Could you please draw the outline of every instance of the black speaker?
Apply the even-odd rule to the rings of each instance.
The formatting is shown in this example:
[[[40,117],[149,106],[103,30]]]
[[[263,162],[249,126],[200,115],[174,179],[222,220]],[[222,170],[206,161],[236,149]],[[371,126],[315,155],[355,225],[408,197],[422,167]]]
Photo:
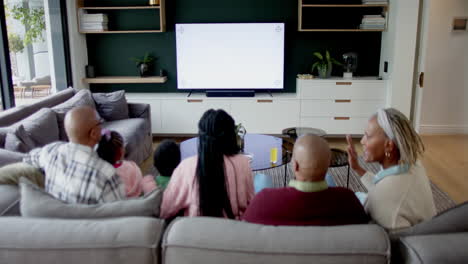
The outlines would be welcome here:
[[[206,96],[209,97],[254,97],[255,95],[255,91],[253,90],[207,90],[206,92]]]

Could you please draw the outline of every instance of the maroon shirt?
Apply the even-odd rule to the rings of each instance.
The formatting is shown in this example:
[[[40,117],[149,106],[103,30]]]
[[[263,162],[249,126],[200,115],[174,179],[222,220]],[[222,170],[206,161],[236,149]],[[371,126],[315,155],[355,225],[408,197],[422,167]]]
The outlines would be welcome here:
[[[254,197],[243,216],[243,220],[254,223],[270,225],[315,225],[320,226],[333,225],[362,224],[368,223],[369,219],[365,212],[363,207],[353,192],[348,189],[340,187],[330,187],[326,190],[315,192],[303,192],[291,187],[273,189],[269,188],[263,190]]]

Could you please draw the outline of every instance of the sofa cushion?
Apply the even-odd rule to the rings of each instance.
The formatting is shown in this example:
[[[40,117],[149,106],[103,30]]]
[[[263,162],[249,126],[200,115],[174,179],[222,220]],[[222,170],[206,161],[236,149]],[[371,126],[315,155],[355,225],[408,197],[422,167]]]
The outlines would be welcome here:
[[[2,166],[13,163],[22,161],[22,160],[26,154],[24,153],[17,152],[11,151],[4,149],[0,149],[0,166]]]
[[[95,109],[96,107],[93,99],[89,90],[84,89],[77,92],[73,97],[66,101],[60,104],[53,107],[52,109],[57,113],[57,117],[59,130],[59,136],[60,140],[65,141],[69,141],[65,131],[64,124],[65,114],[70,110],[75,107],[82,106],[89,106]]]
[[[161,219],[145,217],[129,217],[105,219],[59,219],[12,217],[0,217],[0,258],[0,263],[5,264],[18,264],[23,263],[46,264],[60,263],[73,264],[106,264],[110,263],[115,264],[155,264],[160,263],[158,245],[164,229],[164,221]]]
[[[162,242],[163,254],[163,263],[203,263],[207,264],[224,262],[229,263],[269,263],[273,264],[286,263],[389,263],[390,257],[390,245],[387,234],[382,227],[375,225],[316,226],[270,226],[253,224],[244,222],[210,217],[183,217],[173,221],[166,231]]]
[[[59,131],[56,113],[49,108],[43,108],[38,111],[30,116],[19,122],[18,123],[22,124],[27,135],[35,143],[34,147],[40,147],[45,145],[59,140]]]
[[[25,153],[29,152],[30,150],[34,148],[36,144],[34,142],[29,136],[26,132],[23,125],[21,123],[20,125],[13,127],[7,134],[5,140],[5,149],[7,150]]]
[[[20,195],[19,191],[18,186],[14,185],[0,185],[0,216],[20,215],[19,211]]]
[[[411,236],[402,238],[401,243],[402,260],[398,263],[423,263],[428,264],[451,263],[468,263],[468,252],[467,248],[468,242],[468,233],[461,233],[440,234],[416,236]]]
[[[126,91],[123,90],[110,93],[93,93],[92,96],[96,104],[97,112],[98,110],[99,115],[107,121],[120,120],[129,118],[129,114],[128,105],[125,96],[125,92]]]
[[[35,184],[42,187],[44,186],[44,175],[41,170],[27,163],[17,162],[0,167],[0,184],[5,184],[18,185],[20,177],[25,177]]]
[[[80,218],[103,218],[133,216],[159,216],[159,210],[163,192],[159,188],[148,194],[145,197],[92,205],[82,204],[69,204],[54,198],[36,185],[24,178],[20,178],[20,188],[21,196],[20,209],[22,216],[29,217],[69,218],[73,219]]]
[[[130,118],[132,119],[117,120],[103,123],[102,127],[106,129],[115,131],[122,135],[124,140],[126,155],[125,157],[127,158],[129,154],[136,152],[141,148],[141,143],[146,142],[145,138],[147,135],[143,131],[147,131],[146,126],[146,120],[142,118]]]

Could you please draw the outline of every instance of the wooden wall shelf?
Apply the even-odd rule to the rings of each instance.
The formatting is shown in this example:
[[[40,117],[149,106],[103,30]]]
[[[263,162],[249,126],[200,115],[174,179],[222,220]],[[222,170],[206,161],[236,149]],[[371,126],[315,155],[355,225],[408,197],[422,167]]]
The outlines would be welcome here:
[[[80,33],[87,34],[114,34],[131,33],[160,33],[165,31],[159,30],[112,30],[109,31],[80,31]]]
[[[345,14],[356,14],[356,16],[362,15],[364,10],[371,12],[369,15],[377,13],[376,9],[380,9],[383,16],[386,19],[389,7],[389,4],[304,4],[304,0],[298,0],[298,31],[303,32],[382,32],[386,30],[387,21],[385,21],[384,28],[376,28],[378,29],[370,28],[360,29],[360,25],[356,22],[355,15],[347,16],[343,19],[347,19],[353,24],[347,29],[348,24],[344,23],[337,24],[329,24],[330,29],[326,25],[323,26],[324,22],[319,25],[315,24],[311,26],[304,26],[303,22],[303,18],[310,18],[315,16],[307,16],[302,13],[307,10],[307,12],[313,11],[312,9],[319,8],[315,12],[322,15],[322,13],[327,14],[329,18],[334,16],[339,17],[343,14],[343,10],[347,10],[347,8],[352,8]],[[325,28],[318,28],[322,26]]]
[[[78,30],[80,33],[87,34],[101,34],[124,33],[158,33],[165,32],[166,30],[165,2],[165,0],[160,0],[160,4],[156,6],[149,6],[151,5],[143,6],[85,6],[85,0],[76,0],[77,8]],[[97,31],[81,30],[81,14],[88,12],[95,13],[101,11],[106,14],[106,11],[111,11],[113,10],[155,10],[156,13],[159,13],[159,29],[148,29],[144,30],[140,29],[122,30],[117,30]]]
[[[306,32],[382,32],[386,30],[382,29],[301,29],[297,31]]]
[[[137,83],[164,83],[168,80],[166,76],[161,77],[157,76],[142,77],[136,76],[100,76],[102,77],[89,78],[85,78],[82,80],[86,83],[91,84],[116,84]]]
[[[123,10],[142,9],[159,9],[162,7],[158,6],[114,6],[110,7],[82,7],[78,9],[87,10]]]
[[[302,4],[302,7],[346,7],[344,8],[351,7],[361,7],[359,8],[366,7],[388,7],[388,5],[386,4],[352,4],[348,5],[344,4],[335,5],[327,4]]]

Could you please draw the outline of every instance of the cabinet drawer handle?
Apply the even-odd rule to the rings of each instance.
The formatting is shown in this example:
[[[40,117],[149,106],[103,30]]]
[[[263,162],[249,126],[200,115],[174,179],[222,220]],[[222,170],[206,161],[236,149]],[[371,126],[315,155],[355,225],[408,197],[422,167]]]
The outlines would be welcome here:
[[[274,100],[266,99],[259,99],[258,98],[257,103],[272,103],[273,101]]]
[[[334,117],[334,120],[350,120],[350,117]]]
[[[336,85],[352,85],[352,82],[336,82]]]
[[[352,101],[349,99],[339,99],[334,101],[336,102],[334,103],[349,103]]]
[[[187,102],[190,103],[200,103],[204,101],[201,99],[187,99]]]

